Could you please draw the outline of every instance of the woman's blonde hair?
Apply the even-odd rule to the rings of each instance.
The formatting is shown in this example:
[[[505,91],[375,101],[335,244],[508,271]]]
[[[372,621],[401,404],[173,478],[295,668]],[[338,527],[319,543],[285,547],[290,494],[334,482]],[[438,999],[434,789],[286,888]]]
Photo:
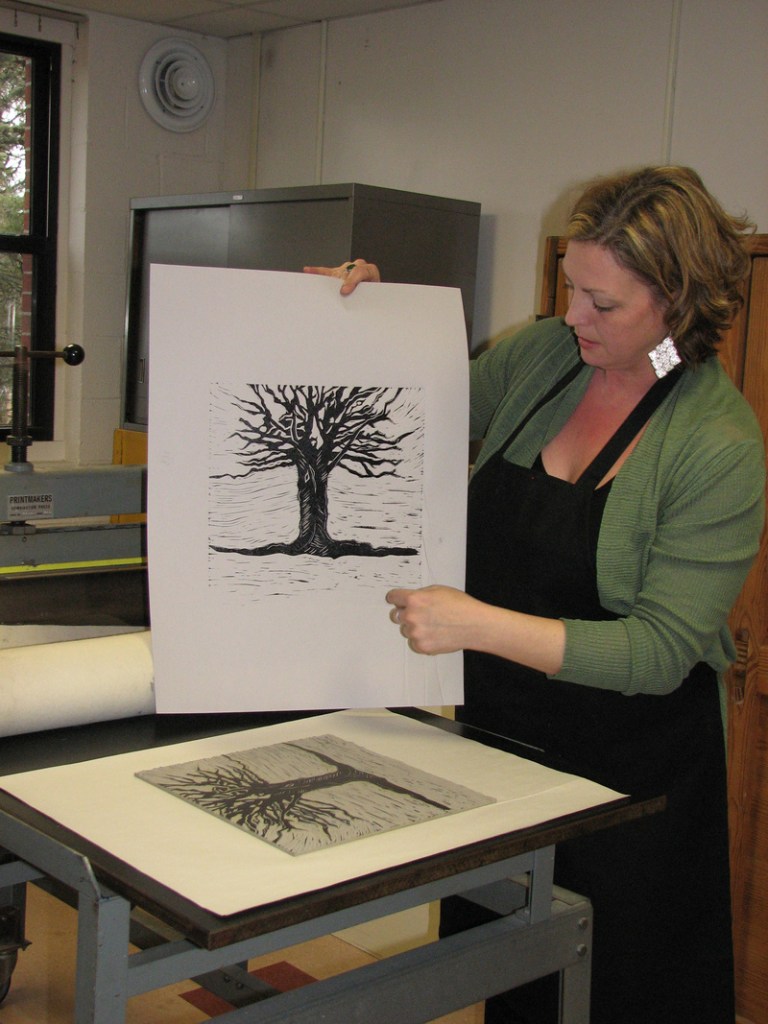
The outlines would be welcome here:
[[[621,265],[649,285],[665,308],[665,323],[685,365],[695,366],[714,354],[722,335],[732,323],[743,302],[740,286],[749,269],[749,258],[744,245],[744,236],[755,229],[745,217],[730,216],[705,188],[698,174],[687,166],[659,166],[599,179],[589,184],[575,204],[566,231],[566,239],[595,242],[609,250]]]

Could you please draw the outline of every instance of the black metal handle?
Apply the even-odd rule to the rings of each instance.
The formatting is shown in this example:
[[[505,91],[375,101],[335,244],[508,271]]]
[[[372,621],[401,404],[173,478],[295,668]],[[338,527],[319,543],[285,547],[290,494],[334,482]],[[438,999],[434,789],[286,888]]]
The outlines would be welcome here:
[[[69,365],[79,365],[85,360],[85,352],[82,346],[73,343],[68,345],[61,351],[45,350],[28,350],[22,346],[9,350],[0,350],[0,358],[17,358],[20,348],[22,351],[21,359],[34,358],[61,358]]]

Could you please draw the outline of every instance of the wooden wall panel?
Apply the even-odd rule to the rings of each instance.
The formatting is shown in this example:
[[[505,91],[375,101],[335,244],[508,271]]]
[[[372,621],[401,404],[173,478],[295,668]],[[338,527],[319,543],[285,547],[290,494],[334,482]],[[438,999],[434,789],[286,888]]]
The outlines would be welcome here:
[[[739,662],[728,672],[729,706],[729,805],[731,828],[731,852],[738,1019],[751,1024],[768,1024],[768,537],[764,531],[760,552],[730,619],[740,650]],[[746,317],[742,390],[760,420],[764,436],[768,441],[768,248],[765,235],[756,238]]]

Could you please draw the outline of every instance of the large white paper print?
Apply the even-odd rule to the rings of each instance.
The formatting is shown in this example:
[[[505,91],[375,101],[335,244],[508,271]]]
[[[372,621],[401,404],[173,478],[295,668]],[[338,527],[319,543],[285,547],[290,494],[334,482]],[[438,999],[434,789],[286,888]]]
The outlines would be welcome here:
[[[460,294],[454,289],[397,285],[364,285],[350,297],[340,297],[338,280],[296,274],[156,265],[151,271],[148,532],[152,636],[157,706],[159,712],[282,710],[458,703],[463,699],[460,654],[430,658],[414,654],[388,618],[387,590],[440,583],[463,588],[467,455],[467,348]]]

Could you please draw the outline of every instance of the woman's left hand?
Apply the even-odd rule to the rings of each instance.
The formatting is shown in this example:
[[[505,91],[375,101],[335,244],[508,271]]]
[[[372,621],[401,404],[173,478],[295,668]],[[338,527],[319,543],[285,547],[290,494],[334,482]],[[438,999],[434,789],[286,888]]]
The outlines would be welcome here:
[[[470,623],[481,607],[480,603],[462,591],[442,585],[434,585],[416,590],[404,589],[394,589],[387,593],[386,601],[393,606],[389,618],[397,625],[413,651],[417,653],[433,655],[458,651],[466,646],[470,631]]]
[[[563,621],[525,614],[485,603],[457,589],[441,585],[434,585],[419,589],[394,589],[387,593],[386,600],[392,607],[389,617],[397,625],[413,651],[422,654],[434,655],[464,650],[480,651],[520,663],[543,673],[556,674],[562,666],[565,647],[565,627]]]

